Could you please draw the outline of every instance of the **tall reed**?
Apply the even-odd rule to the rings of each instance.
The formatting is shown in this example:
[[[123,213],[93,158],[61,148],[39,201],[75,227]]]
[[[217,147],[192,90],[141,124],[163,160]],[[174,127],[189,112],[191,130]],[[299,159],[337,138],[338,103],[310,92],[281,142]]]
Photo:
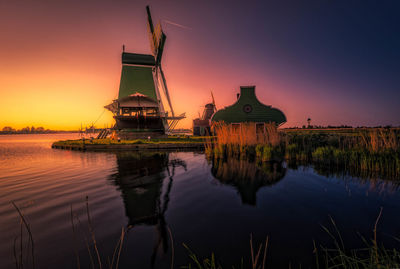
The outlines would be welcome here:
[[[127,230],[123,227],[122,227],[120,236],[114,250],[111,261],[108,257],[102,257],[98,248],[95,236],[92,220],[90,215],[89,202],[88,196],[86,198],[86,212],[88,220],[88,226],[87,228],[91,238],[91,241],[85,234],[85,228],[77,214],[74,213],[71,204],[70,213],[71,223],[72,227],[74,252],[76,257],[76,265],[78,269],[81,268],[81,263],[77,246],[78,239],[82,239],[85,243],[90,260],[90,268],[99,268],[118,269],[123,243]],[[16,269],[31,268],[36,268],[36,257],[35,246],[33,236],[31,229],[31,225],[19,207],[13,202],[11,202],[19,215],[21,228],[20,229],[20,235],[14,238],[14,257]],[[24,229],[28,235],[27,239],[24,239]],[[24,243],[26,247],[27,254],[24,254]],[[81,238],[78,237],[78,232],[81,232]],[[106,260],[109,262],[105,264],[101,262]],[[97,258],[97,264],[96,264],[93,257]],[[20,243],[18,248],[17,243],[18,239]],[[96,253],[94,256],[92,252]]]
[[[355,171],[366,171],[379,173],[383,176],[394,178],[400,176],[400,130],[394,129],[379,129],[375,128],[355,130],[344,132],[331,131],[327,130],[317,131],[292,130],[288,131],[278,130],[274,124],[266,124],[263,131],[257,130],[255,123],[243,123],[239,126],[230,125],[219,122],[214,125],[215,137],[210,137],[206,143],[206,153],[209,158],[226,158],[231,157],[245,159],[255,159],[261,161],[281,161],[285,159],[291,162],[295,161],[305,164],[323,165],[327,167],[335,167]]]
[[[390,129],[373,129],[371,128],[349,133],[305,132],[300,131],[287,133],[286,140],[286,154],[285,156],[286,160],[303,162],[313,164],[323,165],[330,169],[332,166],[346,170],[378,172],[384,176],[395,177],[400,175],[400,134],[398,130]]]
[[[224,157],[232,157],[249,158],[258,157],[266,159],[264,160],[269,160],[276,156],[275,151],[280,152],[283,150],[276,150],[281,147],[283,140],[282,133],[278,131],[277,127],[273,124],[266,124],[264,129],[257,129],[255,123],[243,123],[238,126],[226,124],[222,122],[219,122],[214,124],[213,128],[215,133],[215,137],[210,139],[206,144],[206,151],[207,155],[219,158]]]
[[[322,229],[330,236],[333,243],[333,247],[317,246],[317,243],[313,240],[315,260],[313,268],[322,269],[389,269],[400,268],[400,252],[396,249],[391,249],[385,248],[382,244],[378,244],[377,232],[378,228],[378,223],[382,214],[382,207],[375,222],[371,239],[361,238],[365,245],[363,249],[348,249],[334,220],[330,217],[331,227],[322,226]],[[187,250],[191,261],[185,266],[180,268],[216,269],[231,268],[265,268],[266,264],[266,256],[268,245],[268,236],[265,243],[259,245],[258,249],[254,249],[253,244],[252,235],[250,238],[250,256],[245,259],[241,258],[241,263],[237,266],[233,265],[228,267],[223,267],[213,252],[210,258],[199,258],[187,245],[183,244]],[[289,260],[288,262],[288,268],[292,268]],[[300,263],[299,268],[302,268]],[[261,260],[261,254],[263,257]]]

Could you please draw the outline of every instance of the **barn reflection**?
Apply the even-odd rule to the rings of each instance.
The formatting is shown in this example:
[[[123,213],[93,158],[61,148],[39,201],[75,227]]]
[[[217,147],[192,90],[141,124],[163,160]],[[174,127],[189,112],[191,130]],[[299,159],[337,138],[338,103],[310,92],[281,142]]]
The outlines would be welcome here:
[[[258,163],[247,160],[232,158],[226,159],[212,159],[212,175],[222,183],[233,186],[237,189],[243,204],[256,205],[257,199],[257,193],[260,188],[264,186],[272,186],[282,179],[283,179],[286,173],[286,169],[280,162],[264,162]]]

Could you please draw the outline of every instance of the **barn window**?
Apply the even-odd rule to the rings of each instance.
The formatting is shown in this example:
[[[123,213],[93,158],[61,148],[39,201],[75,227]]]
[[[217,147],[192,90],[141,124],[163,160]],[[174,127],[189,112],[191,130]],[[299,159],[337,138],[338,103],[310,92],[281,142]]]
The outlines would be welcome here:
[[[253,111],[251,110],[253,110],[251,105],[249,104],[247,104],[243,106],[243,110],[245,113],[249,113]]]
[[[265,131],[264,127],[264,123],[256,123],[256,133],[264,133]]]
[[[240,123],[234,123],[231,125],[232,130],[233,131],[231,132],[236,134],[240,132]]]

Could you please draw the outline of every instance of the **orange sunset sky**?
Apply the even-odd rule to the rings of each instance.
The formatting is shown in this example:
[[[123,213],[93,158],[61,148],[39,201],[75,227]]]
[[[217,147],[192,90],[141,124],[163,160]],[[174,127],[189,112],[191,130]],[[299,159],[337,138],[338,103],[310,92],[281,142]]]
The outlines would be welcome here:
[[[276,3],[266,6],[260,2],[249,3],[242,1],[217,4],[205,1],[6,1],[0,1],[0,127],[9,126],[20,128],[31,125],[54,129],[72,130],[93,123],[102,114],[95,126],[102,127],[113,123],[112,114],[102,108],[117,97],[121,68],[121,51],[124,43],[128,52],[150,53],[147,31],[145,5],[150,4],[154,21],[161,21],[167,38],[163,61],[163,67],[176,114],[186,112],[187,118],[179,124],[177,128],[191,128],[192,120],[202,110],[202,106],[211,100],[210,93],[212,89],[218,108],[232,104],[241,85],[256,85],[256,93],[263,103],[279,108],[286,114],[288,121],[283,127],[303,126],[309,116],[316,125],[399,125],[397,78],[393,63],[381,60],[383,56],[394,62],[399,57],[397,52],[392,52],[390,45],[397,46],[399,40],[393,39],[384,55],[372,53],[381,49],[370,44],[368,38],[377,39],[372,30],[357,38],[349,32],[348,28],[365,27],[351,21],[352,15],[369,23],[370,28],[380,20],[369,13],[359,14],[314,4],[307,9],[297,4],[282,6]],[[350,19],[344,22],[341,12],[345,12]],[[335,19],[340,20],[343,25],[334,24]],[[399,31],[388,29],[391,35]],[[185,27],[180,27],[168,22],[174,22]]]

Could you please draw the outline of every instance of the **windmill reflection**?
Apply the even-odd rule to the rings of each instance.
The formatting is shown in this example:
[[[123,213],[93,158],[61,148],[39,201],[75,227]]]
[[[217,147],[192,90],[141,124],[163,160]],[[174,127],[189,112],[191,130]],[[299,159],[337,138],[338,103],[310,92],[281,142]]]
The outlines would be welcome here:
[[[118,172],[113,175],[111,179],[120,189],[125,207],[126,216],[129,218],[128,228],[130,229],[137,225],[142,225],[155,226],[157,233],[157,238],[151,258],[151,266],[154,267],[156,256],[161,245],[164,253],[167,253],[169,244],[168,239],[167,224],[164,216],[168,208],[169,196],[171,190],[176,167],[183,167],[186,171],[186,164],[183,160],[176,158],[171,158],[170,154],[165,152],[144,153],[132,152],[116,153]]]
[[[241,160],[233,158],[228,158],[227,160],[219,159],[212,159],[212,175],[222,183],[234,186],[238,191],[241,197],[243,204],[256,205],[256,194],[259,189],[264,186],[270,186],[283,179],[286,173],[286,168],[282,167],[282,163],[274,162],[263,162],[261,163],[251,162],[247,160]]]

